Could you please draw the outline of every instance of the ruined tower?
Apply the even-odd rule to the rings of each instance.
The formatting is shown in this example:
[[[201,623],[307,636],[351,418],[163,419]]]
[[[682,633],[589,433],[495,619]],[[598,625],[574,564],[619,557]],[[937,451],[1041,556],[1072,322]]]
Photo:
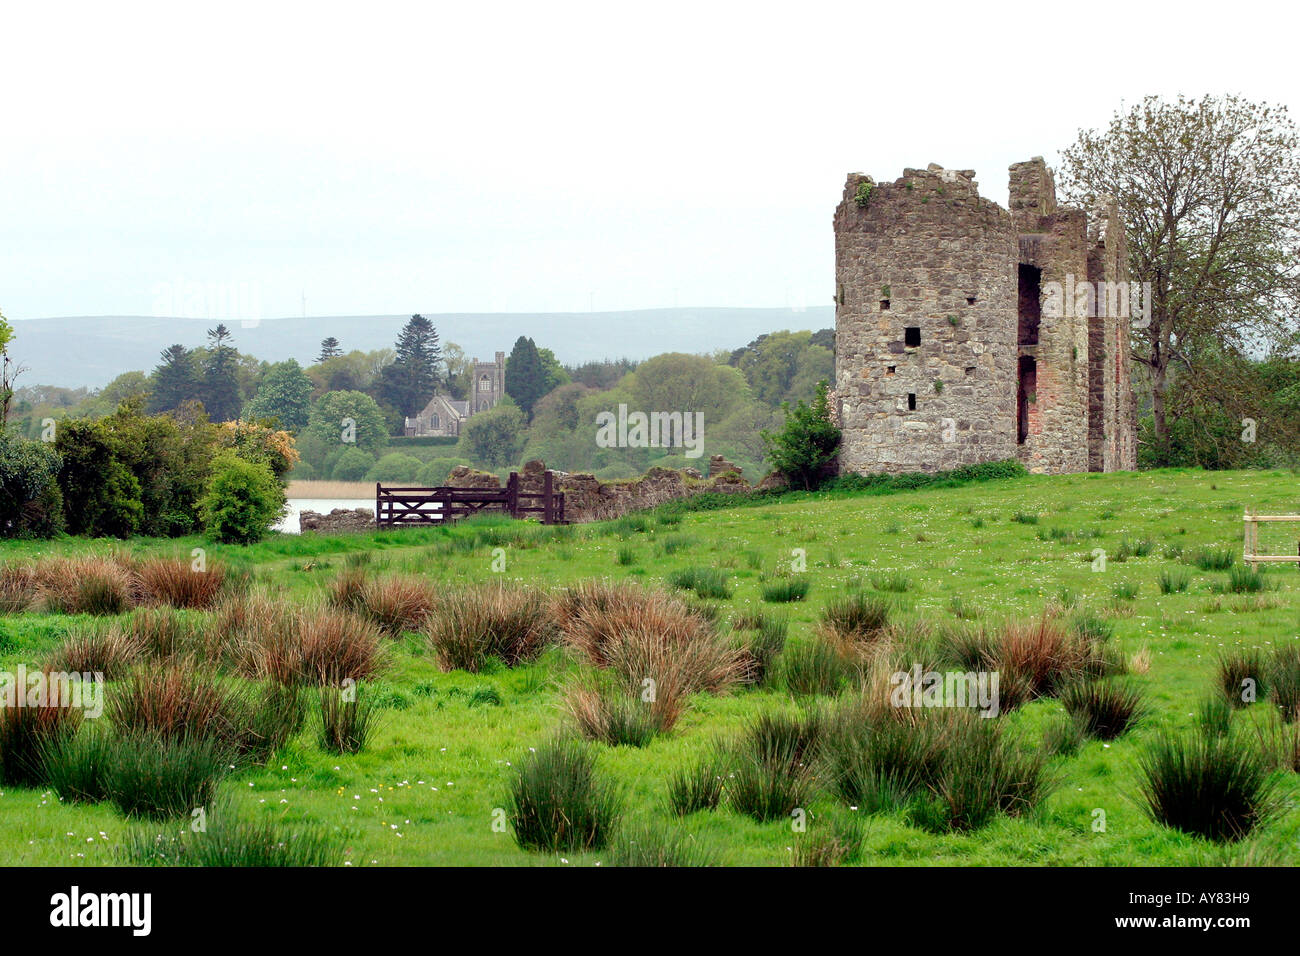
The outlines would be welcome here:
[[[993,460],[1019,458],[1031,471],[1053,473],[1133,468],[1134,460],[1132,391],[1129,377],[1127,321],[1099,308],[1092,284],[1128,280],[1122,226],[1113,202],[1100,204],[1092,222],[1082,210],[1057,207],[1052,174],[1040,158],[1011,167],[1011,210],[979,196],[973,170],[907,169],[897,182],[877,184],[862,174],[850,174],[834,220],[836,243],[836,409],[843,430],[840,470],[864,473],[938,470]]]

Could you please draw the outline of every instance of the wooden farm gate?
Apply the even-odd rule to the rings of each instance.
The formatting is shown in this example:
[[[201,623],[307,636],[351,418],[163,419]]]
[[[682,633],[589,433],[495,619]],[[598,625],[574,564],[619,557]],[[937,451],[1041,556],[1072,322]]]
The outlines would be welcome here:
[[[554,473],[547,469],[542,476],[542,489],[538,491],[523,491],[518,473],[512,472],[504,488],[438,487],[401,487],[376,484],[376,526],[391,527],[412,524],[438,524],[457,521],[477,514],[495,513],[506,514],[517,519],[534,517],[544,524],[566,524],[563,492],[554,491]]]

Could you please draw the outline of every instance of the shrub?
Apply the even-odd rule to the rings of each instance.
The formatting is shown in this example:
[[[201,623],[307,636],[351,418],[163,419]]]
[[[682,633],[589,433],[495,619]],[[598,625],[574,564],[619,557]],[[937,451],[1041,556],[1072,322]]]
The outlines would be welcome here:
[[[791,486],[811,489],[818,486],[825,479],[840,446],[841,432],[832,420],[828,394],[830,388],[826,382],[820,382],[811,406],[801,400],[793,408],[787,401],[781,405],[786,419],[779,432],[761,431],[766,457],[776,472],[783,476]]]
[[[621,814],[621,798],[614,785],[598,772],[595,755],[588,745],[573,740],[557,739],[530,750],[518,764],[506,798],[507,814],[519,846],[529,850],[569,851],[600,849],[608,842]]]
[[[597,667],[611,669],[627,692],[638,694],[646,687],[653,687],[657,724],[671,727],[690,695],[702,691],[723,691],[747,677],[746,653],[717,632],[712,622],[671,595],[627,585],[586,584],[562,592],[553,603],[554,616],[563,629],[567,643]]]
[[[44,779],[64,801],[94,803],[109,799],[108,778],[117,743],[107,734],[90,728],[80,733],[59,735],[41,744],[41,759]]]
[[[817,695],[833,696],[842,692],[858,671],[852,660],[835,644],[825,639],[813,639],[788,647],[781,656],[778,667],[779,683],[791,694],[798,697]]]
[[[172,740],[206,737],[232,745],[238,736],[240,719],[243,715],[237,690],[219,679],[216,675],[187,660],[180,660],[136,671],[109,698],[105,714],[120,734],[150,734]]]
[[[115,680],[121,677],[147,654],[146,646],[132,634],[118,627],[104,629],[79,627],[73,630],[47,658],[46,667],[53,671],[84,674],[100,673],[107,680]]]
[[[57,430],[55,448],[61,459],[58,481],[62,493],[69,534],[97,537],[128,537],[139,532],[144,515],[141,483],[123,461],[122,437],[114,432],[110,419],[65,420]]]
[[[210,805],[219,781],[227,770],[230,753],[217,739],[205,736],[173,738],[150,733],[131,732],[118,737],[111,748],[104,787],[111,800],[125,816],[157,818],[189,816],[193,809]]]
[[[350,613],[324,608],[307,607],[285,611],[285,618],[261,628],[249,638],[245,667],[250,676],[265,677],[282,686],[341,687],[346,680],[357,682],[368,679],[383,671],[386,661],[380,636],[374,624]]]
[[[626,690],[613,681],[596,675],[585,675],[573,681],[565,692],[562,705],[583,737],[612,745],[647,746],[656,734],[671,730],[671,723],[664,725],[665,720],[675,721],[680,711],[657,709],[641,695]]]
[[[1000,692],[1004,700],[1004,710],[1010,709],[1023,699],[1051,695],[1067,682],[1077,677],[1099,673],[1103,662],[1095,642],[1068,630],[1052,615],[1045,613],[1036,620],[1007,622],[996,640],[993,662],[1000,674]]]
[[[1202,571],[1227,571],[1235,564],[1235,556],[1232,550],[1226,548],[1218,549],[1202,547],[1198,549],[1189,555],[1191,562]]]
[[[1257,648],[1235,648],[1220,652],[1217,661],[1217,677],[1220,690],[1231,705],[1238,708],[1246,706],[1263,697],[1267,689],[1266,677],[1268,669],[1264,653]]]
[[[367,473],[376,463],[375,456],[359,448],[354,447],[345,449],[335,463],[331,472],[330,477],[335,481],[358,482],[365,480]]]
[[[732,808],[761,822],[788,817],[798,808],[806,808],[815,790],[815,758],[823,730],[823,719],[816,711],[800,716],[777,713],[760,715],[751,721],[733,751],[733,773],[727,796]]]
[[[700,567],[691,567],[672,572],[667,579],[670,586],[677,589],[694,591],[697,596],[703,599],[729,600],[732,595],[727,574],[719,569]]]
[[[896,593],[904,593],[910,589],[910,577],[902,570],[879,574],[872,576],[872,586],[875,590]]]
[[[890,601],[856,591],[828,602],[821,614],[821,626],[823,633],[846,645],[858,647],[872,643],[880,636],[888,622],[891,610]]]
[[[323,867],[340,865],[345,855],[344,837],[320,824],[302,823],[284,827],[272,818],[250,819],[237,816],[224,809],[208,815],[206,829],[200,832],[183,830],[173,836],[134,828],[128,832],[121,851],[123,862],[132,865],[224,867]]]
[[[376,725],[377,711],[374,703],[357,688],[349,695],[335,688],[322,687],[319,693],[321,724],[319,739],[321,747],[328,752],[343,754],[356,754],[363,750]]]
[[[1046,754],[1055,757],[1069,757],[1076,754],[1085,740],[1085,734],[1078,721],[1068,716],[1048,724],[1043,734],[1043,749]]]
[[[811,586],[811,581],[806,577],[785,577],[764,586],[762,592],[762,597],[765,602],[776,603],[785,603],[802,601],[806,598]]]
[[[412,577],[383,577],[368,582],[361,591],[355,610],[374,621],[386,635],[397,637],[407,631],[418,631],[423,627],[436,604],[432,587],[424,580]]]
[[[951,716],[922,710],[915,720],[907,719],[895,709],[885,709],[878,703],[856,700],[840,708],[829,723],[827,744],[823,749],[829,787],[845,802],[869,813],[893,810],[905,805],[908,800],[938,785],[946,755]]]
[[[417,475],[424,463],[414,456],[396,452],[383,455],[367,470],[364,476],[366,481],[409,485],[417,480]]]
[[[1197,726],[1202,733],[1208,736],[1226,736],[1231,732],[1232,726],[1233,707],[1229,700],[1219,693],[1205,699],[1198,708],[1197,717]]]
[[[609,865],[621,867],[706,867],[719,865],[719,857],[714,849],[697,841],[695,837],[676,829],[660,826],[642,825],[634,827],[620,827],[610,851]]]
[[[1271,763],[1263,753],[1230,736],[1221,736],[1198,733],[1182,737],[1165,735],[1149,746],[1139,757],[1140,790],[1148,817],[1158,823],[1217,842],[1238,841],[1266,822],[1276,810],[1276,780],[1270,777]]]
[[[472,672],[480,671],[490,657],[495,657],[509,667],[534,660],[555,640],[555,629],[548,610],[546,599],[537,591],[500,585],[483,585],[448,594],[428,620],[425,630],[427,643],[435,653],[443,670],[463,669]]]
[[[205,493],[199,504],[205,531],[214,540],[225,543],[247,544],[260,540],[283,514],[286,503],[284,489],[268,465],[244,460],[228,453],[215,459]]]
[[[1143,692],[1137,685],[1103,681],[1081,681],[1070,682],[1062,688],[1059,697],[1067,712],[1089,738],[1103,740],[1112,740],[1124,734],[1146,711]]]
[[[63,459],[48,442],[20,438],[0,431],[0,538],[50,538],[63,529],[63,498],[57,481]]]
[[[153,559],[141,563],[135,570],[143,603],[167,605],[177,608],[210,608],[216,600],[224,584],[226,575],[224,566],[214,563],[204,565],[203,570],[197,570],[192,563],[184,560]]]
[[[756,633],[746,646],[749,657],[749,674],[752,681],[757,684],[763,684],[770,675],[778,657],[784,649],[788,633],[789,622],[783,618],[759,616],[756,625]]]
[[[99,557],[53,559],[39,565],[41,601],[47,611],[69,614],[113,615],[121,613],[130,607],[133,601],[133,583],[129,571],[118,562],[111,559]]]
[[[722,802],[728,767],[726,759],[715,754],[712,758],[700,761],[690,767],[677,769],[669,779],[668,792],[668,804],[670,809],[680,817],[704,810],[715,810]]]
[[[1291,723],[1300,718],[1300,647],[1293,645],[1276,646],[1270,657],[1267,667],[1267,680],[1270,696],[1285,722]]]
[[[1159,590],[1161,594],[1181,593],[1187,591],[1191,582],[1191,575],[1185,569],[1165,569],[1160,572],[1158,579]]]
[[[1229,570],[1229,577],[1227,589],[1233,593],[1258,593],[1268,590],[1268,582],[1262,570],[1244,566],[1234,565]]]
[[[31,609],[38,599],[41,586],[41,576],[34,564],[8,563],[0,567],[0,613],[7,614],[20,613]]]
[[[0,783],[9,786],[36,786],[46,781],[43,763],[43,753],[75,734],[83,716],[80,710],[62,705],[58,702],[46,701],[38,704],[14,705],[0,708]]]
[[[860,857],[864,835],[864,826],[859,818],[833,818],[829,824],[816,826],[795,840],[791,852],[790,865],[797,867],[830,867],[854,862]]]

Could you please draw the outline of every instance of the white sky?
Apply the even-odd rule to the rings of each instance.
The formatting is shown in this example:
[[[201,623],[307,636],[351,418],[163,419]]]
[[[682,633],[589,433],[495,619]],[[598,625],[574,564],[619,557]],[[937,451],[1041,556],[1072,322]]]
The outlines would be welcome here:
[[[1039,153],[1053,160],[1081,126],[1102,126],[1117,107],[1143,96],[1232,92],[1296,107],[1295,16],[1288,6],[1238,2],[1226,7],[996,3],[863,4],[607,3],[380,4],[5,4],[0,11],[0,309],[11,319],[68,315],[156,314],[172,288],[206,289],[206,303],[238,297],[261,317],[308,315],[359,315],[462,311],[576,311],[653,307],[827,305],[833,288],[831,216],[849,170],[894,180],[906,165],[975,168],[984,194],[1005,204],[1007,165]]]

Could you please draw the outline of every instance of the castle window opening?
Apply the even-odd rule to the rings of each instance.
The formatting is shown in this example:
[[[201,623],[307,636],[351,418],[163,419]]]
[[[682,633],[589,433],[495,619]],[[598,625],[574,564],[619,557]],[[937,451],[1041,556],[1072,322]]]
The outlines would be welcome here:
[[[896,366],[888,366],[886,370],[886,376],[893,376],[896,372]]]
[[[908,347],[918,347],[921,343],[921,331],[919,327],[905,327],[904,345]]]
[[[915,393],[908,393],[908,409],[913,411],[916,410],[917,405]]]
[[[880,308],[882,311],[890,309],[890,299],[882,299],[880,302]]]
[[[1018,345],[1023,346],[1035,346],[1039,344],[1039,329],[1041,318],[1041,269],[1032,265],[1020,264],[1018,272]]]
[[[1017,397],[1017,444],[1025,444],[1029,433],[1029,422],[1031,398],[1035,396],[1036,384],[1036,360],[1029,356],[1022,356],[1019,361],[1019,367]]]

